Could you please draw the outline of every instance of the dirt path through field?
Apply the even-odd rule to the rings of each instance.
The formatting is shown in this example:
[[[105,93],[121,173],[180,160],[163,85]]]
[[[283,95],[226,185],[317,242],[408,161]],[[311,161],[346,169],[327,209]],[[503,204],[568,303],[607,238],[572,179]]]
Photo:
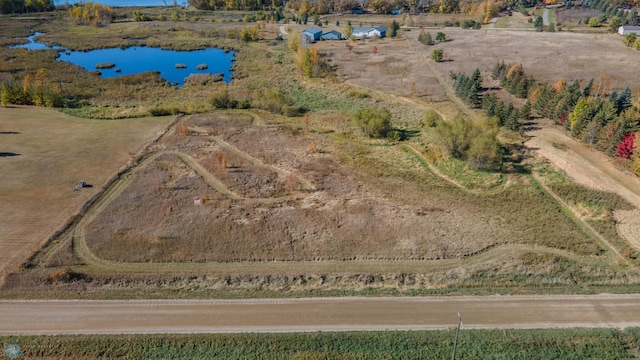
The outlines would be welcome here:
[[[633,175],[624,173],[613,165],[610,159],[603,154],[567,136],[562,129],[554,125],[548,120],[537,120],[532,130],[528,134],[533,137],[527,142],[528,146],[562,170],[575,182],[594,189],[613,192],[620,195],[638,209],[625,211],[617,211],[614,215],[618,223],[618,232],[636,248],[640,250],[640,179]]]
[[[501,328],[635,327],[640,325],[640,295],[597,295],[593,296],[491,296],[469,297],[387,297],[373,298],[353,297],[331,298],[274,299],[220,300],[110,300],[102,301],[80,300],[0,301],[0,312],[4,315],[0,327],[0,335],[155,333],[226,333],[249,332],[299,332],[322,331],[450,329],[457,324],[457,312],[461,313],[465,329]]]
[[[543,22],[543,26],[547,26],[547,28],[550,24],[549,17],[549,9],[545,8],[543,10],[542,16]]]
[[[14,156],[0,156],[0,285],[7,273],[14,270],[53,236],[58,231],[64,229],[69,220],[82,209],[83,205],[99,192],[115,173],[173,120],[169,117],[162,117],[104,121],[83,119],[66,115],[48,108],[23,106],[0,107],[0,152],[12,153]],[[82,179],[93,186],[74,192],[74,185]]]

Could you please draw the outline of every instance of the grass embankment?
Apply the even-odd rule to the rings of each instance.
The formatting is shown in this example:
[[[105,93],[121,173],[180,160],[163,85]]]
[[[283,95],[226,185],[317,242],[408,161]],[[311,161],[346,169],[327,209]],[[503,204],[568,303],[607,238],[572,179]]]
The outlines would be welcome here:
[[[143,335],[17,336],[0,337],[0,345],[3,349],[10,344],[20,345],[24,358],[71,359],[136,359],[151,358],[174,359],[282,359],[445,359],[451,356],[455,330],[445,331],[410,331],[273,334],[223,334]],[[638,357],[640,329],[631,328],[624,330],[604,329],[504,330],[462,330],[457,345],[456,357],[462,359],[629,359]]]

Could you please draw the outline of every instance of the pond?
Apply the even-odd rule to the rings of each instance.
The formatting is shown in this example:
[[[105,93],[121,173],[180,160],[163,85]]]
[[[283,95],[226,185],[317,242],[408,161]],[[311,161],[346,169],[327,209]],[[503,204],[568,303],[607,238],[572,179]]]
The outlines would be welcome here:
[[[234,53],[215,48],[191,51],[180,51],[138,46],[139,47],[98,49],[89,51],[68,51],[56,46],[52,48],[61,50],[57,61],[66,61],[82,67],[88,71],[94,71],[99,70],[103,78],[108,78],[136,74],[149,71],[159,71],[160,75],[171,84],[180,87],[184,85],[184,79],[191,74],[222,74],[223,79],[226,83],[230,82],[232,73],[231,69],[234,59]],[[36,33],[28,38],[29,44],[14,46],[31,50],[50,49],[47,45],[38,42],[34,39],[42,33]]]

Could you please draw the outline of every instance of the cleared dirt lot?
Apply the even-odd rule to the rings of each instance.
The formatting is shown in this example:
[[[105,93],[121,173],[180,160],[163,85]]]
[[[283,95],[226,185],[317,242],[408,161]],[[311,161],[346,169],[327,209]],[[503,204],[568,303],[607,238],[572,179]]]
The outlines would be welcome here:
[[[33,107],[0,108],[0,153],[14,155],[0,156],[0,242],[0,269],[3,274],[22,262],[57,230],[61,228],[73,214],[79,211],[83,204],[98,192],[104,184],[146,144],[167,126],[171,118],[151,118],[110,121],[99,121],[74,118],[48,109]],[[74,192],[75,183],[85,181],[93,187]]]
[[[381,39],[379,40],[361,40],[356,42],[346,41],[325,41],[317,44],[318,48],[330,59],[332,64],[337,65],[337,74],[347,82],[351,84],[404,96],[410,96],[427,97],[434,101],[441,101],[446,99],[443,89],[439,86],[435,77],[426,69],[422,58],[415,55],[407,42],[403,39]],[[352,50],[347,49],[347,45],[352,45]]]
[[[456,257],[480,251],[497,243],[510,241],[502,217],[484,213],[484,208],[463,198],[456,199],[435,190],[424,192],[397,178],[377,179],[339,160],[346,151],[365,151],[357,156],[369,157],[369,150],[347,149],[325,138],[296,127],[254,126],[245,115],[215,114],[195,116],[185,121],[190,130],[188,135],[173,134],[163,139],[154,150],[185,154],[203,167],[206,172],[198,171],[178,156],[166,153],[142,164],[127,187],[87,226],[87,242],[97,257],[116,261],[153,262],[270,260],[346,260],[358,258],[397,259],[436,259]],[[412,161],[408,154],[394,151],[406,161]],[[416,193],[430,194],[410,199]],[[308,149],[314,143],[314,152]]]

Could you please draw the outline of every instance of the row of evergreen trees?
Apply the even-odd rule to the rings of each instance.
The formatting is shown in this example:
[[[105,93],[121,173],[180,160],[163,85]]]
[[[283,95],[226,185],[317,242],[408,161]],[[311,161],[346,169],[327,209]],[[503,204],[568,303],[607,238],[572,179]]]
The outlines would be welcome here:
[[[633,6],[629,11],[618,7],[617,3],[613,3],[608,0],[587,0],[583,6],[599,10],[603,13],[603,18],[600,22],[604,22],[608,19],[611,23],[611,19],[615,23],[613,27],[617,30],[617,26],[626,25],[638,25],[638,19],[637,21],[638,14],[637,9]]]
[[[530,117],[531,107],[528,101],[521,109],[517,109],[513,104],[507,104],[501,101],[493,94],[485,94],[481,96],[481,93],[484,89],[482,85],[483,79],[478,68],[476,69],[471,76],[461,73],[455,74],[454,89],[455,94],[473,108],[481,108],[487,117],[497,119],[497,124],[502,127],[515,131],[519,131],[522,125],[520,120],[528,120]],[[530,80],[524,77],[524,72],[520,73],[513,72],[513,77],[503,77],[506,79],[505,84],[516,91],[520,91],[523,87],[521,83],[527,84],[525,89],[529,87]]]
[[[476,69],[471,76],[467,76],[466,74],[462,73],[455,74],[453,75],[455,79],[453,87],[455,94],[461,99],[470,105],[471,107],[476,108],[480,107],[481,103],[480,93],[483,89],[482,84],[483,79],[478,68]]]
[[[592,79],[582,87],[577,80],[570,83],[560,80],[551,85],[537,83],[532,79],[526,76],[521,64],[510,64],[498,63],[494,68],[493,73],[507,91],[519,97],[529,99],[525,105],[540,115],[552,119],[557,123],[565,127],[572,136],[612,156],[618,155],[625,158],[634,158],[634,169],[640,176],[640,144],[634,144],[635,135],[640,129],[640,108],[633,106],[631,90],[627,87],[619,92],[615,90],[606,93],[606,87],[603,80],[597,83]],[[526,114],[526,108],[519,113]]]

